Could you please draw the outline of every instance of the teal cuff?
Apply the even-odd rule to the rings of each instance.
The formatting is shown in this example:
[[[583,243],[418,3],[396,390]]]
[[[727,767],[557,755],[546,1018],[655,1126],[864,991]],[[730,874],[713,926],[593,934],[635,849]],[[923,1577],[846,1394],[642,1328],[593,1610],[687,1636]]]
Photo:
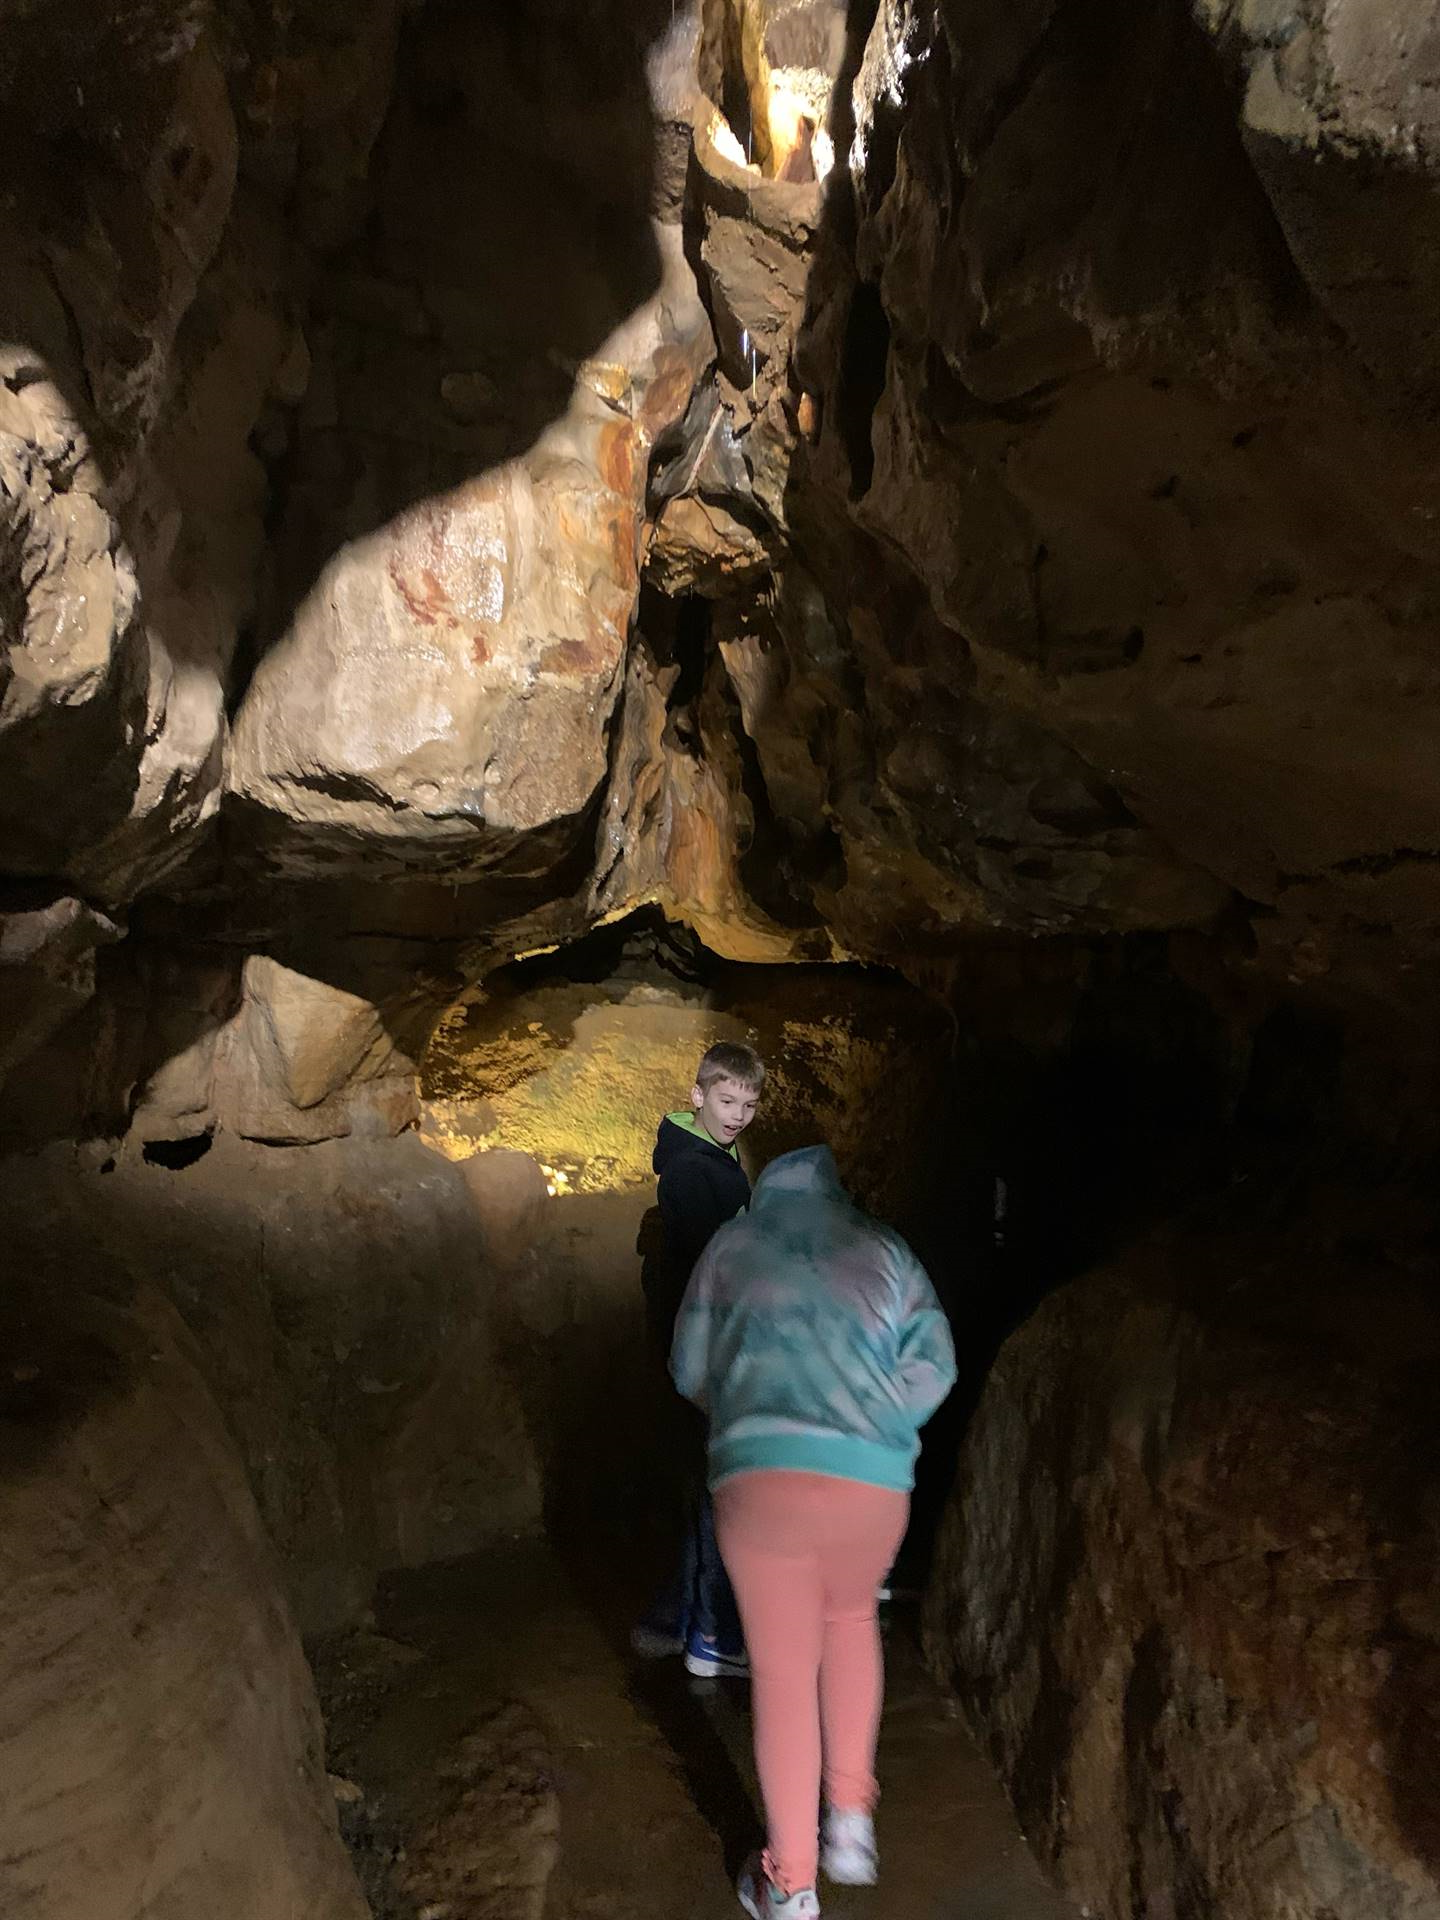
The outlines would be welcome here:
[[[918,1442],[908,1452],[845,1435],[776,1433],[714,1439],[710,1448],[708,1479],[712,1490],[724,1480],[745,1472],[773,1470],[808,1472],[904,1492],[912,1490]]]

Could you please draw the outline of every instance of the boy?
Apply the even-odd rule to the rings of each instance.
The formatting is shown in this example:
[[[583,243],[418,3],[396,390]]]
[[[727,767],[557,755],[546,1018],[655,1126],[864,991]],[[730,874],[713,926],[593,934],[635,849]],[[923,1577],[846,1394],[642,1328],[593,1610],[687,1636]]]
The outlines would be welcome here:
[[[716,1230],[748,1207],[751,1189],[735,1143],[754,1117],[766,1073],[761,1060],[749,1046],[723,1042],[708,1049],[697,1070],[690,1108],[666,1116],[661,1120],[653,1157],[664,1242],[660,1258],[647,1261],[643,1281],[651,1335],[667,1364],[675,1321],[692,1269]],[[696,1676],[741,1675],[747,1668],[732,1590],[715,1542],[709,1498],[702,1490],[688,1529],[681,1563],[673,1582],[632,1636],[637,1651],[653,1656],[683,1651],[687,1669]]]

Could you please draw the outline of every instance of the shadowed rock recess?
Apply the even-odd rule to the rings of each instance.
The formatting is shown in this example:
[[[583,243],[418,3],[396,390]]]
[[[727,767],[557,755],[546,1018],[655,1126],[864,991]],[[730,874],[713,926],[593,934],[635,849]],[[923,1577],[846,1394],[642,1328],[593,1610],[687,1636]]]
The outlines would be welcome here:
[[[1430,1920],[1440,1909],[1440,1302],[1440,4],[1426,0],[172,0],[0,0],[0,1913],[29,1920],[538,1915],[557,1848],[544,1713],[493,1679],[385,1866],[361,1786],[328,1781],[303,1632],[345,1724],[421,1656],[373,1631],[378,1579],[535,1540],[640,1566],[667,1499],[668,1406],[645,1370],[636,1281],[650,1133],[712,1039],[752,1038],[775,1069],[753,1157],[828,1135],[856,1186],[924,1252],[956,1325],[963,1385],[926,1446],[913,1548],[928,1662],[995,1765],[1037,1860],[1065,1896],[1103,1920]],[[562,1789],[556,1912],[592,1912],[566,1847]]]

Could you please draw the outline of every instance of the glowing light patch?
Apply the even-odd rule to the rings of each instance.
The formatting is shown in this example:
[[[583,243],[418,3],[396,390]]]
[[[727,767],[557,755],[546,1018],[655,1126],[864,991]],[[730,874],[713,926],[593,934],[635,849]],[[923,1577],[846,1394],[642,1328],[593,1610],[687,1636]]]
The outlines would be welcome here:
[[[717,151],[726,159],[739,167],[746,168],[750,166],[746,154],[728,121],[723,115],[717,112],[713,118],[709,129],[711,142]]]

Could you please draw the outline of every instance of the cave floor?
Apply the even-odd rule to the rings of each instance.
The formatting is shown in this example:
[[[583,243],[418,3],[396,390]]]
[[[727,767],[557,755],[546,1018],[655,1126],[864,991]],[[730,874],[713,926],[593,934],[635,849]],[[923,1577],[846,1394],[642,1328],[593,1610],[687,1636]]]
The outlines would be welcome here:
[[[759,1836],[744,1686],[690,1681],[678,1661],[637,1663],[626,1644],[635,1580],[589,1553],[566,1556],[537,1543],[388,1578],[377,1597],[374,1627],[321,1650],[317,1661],[344,1826],[374,1910],[386,1920],[624,1920],[649,1914],[727,1920],[738,1911],[731,1888],[734,1869]],[[821,1888],[826,1913],[889,1920],[924,1915],[967,1920],[1065,1920],[1073,1911],[1042,1882],[993,1775],[920,1663],[913,1619],[902,1612],[888,1635],[889,1686],[880,1760],[882,1886],[868,1891]]]

